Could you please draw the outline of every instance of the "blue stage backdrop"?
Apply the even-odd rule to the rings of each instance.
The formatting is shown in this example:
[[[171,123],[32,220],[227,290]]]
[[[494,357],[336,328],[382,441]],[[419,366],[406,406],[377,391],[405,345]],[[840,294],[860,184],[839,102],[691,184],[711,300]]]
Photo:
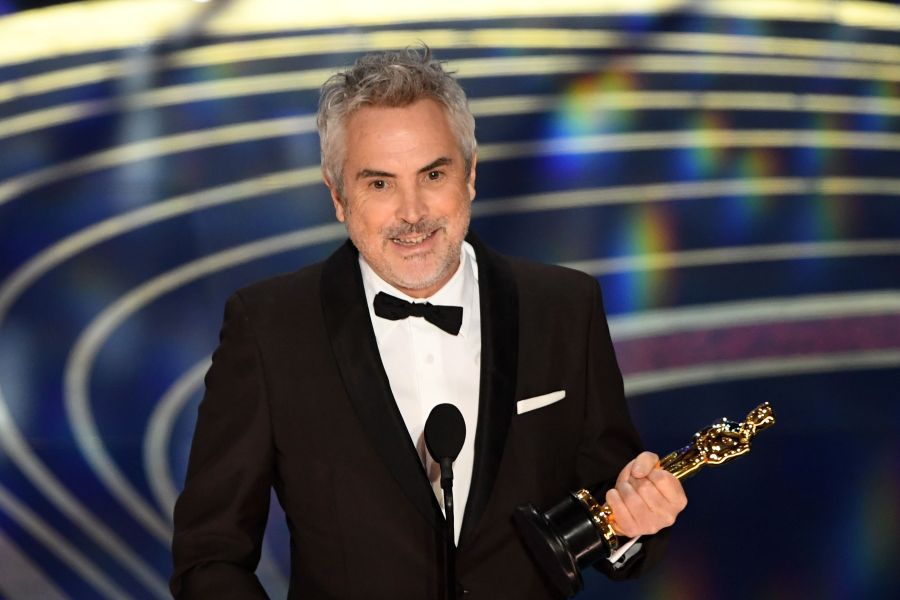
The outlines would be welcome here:
[[[502,252],[576,267],[600,279],[633,413],[647,447],[663,453],[684,444],[693,432],[720,417],[741,418],[761,400],[774,404],[779,424],[759,436],[749,456],[685,482],[691,502],[674,532],[667,561],[643,581],[615,585],[589,573],[581,598],[900,598],[900,103],[900,10],[890,3],[830,1],[578,1],[530,2],[455,0],[440,8],[419,3],[246,1],[120,0],[20,11],[0,0],[0,133],[0,595],[12,600],[166,598],[172,506],[182,484],[202,383],[228,294],[248,282],[324,259],[344,238],[321,180],[314,118],[319,84],[365,51],[426,43],[458,73],[478,120],[479,168],[473,230]],[[285,596],[288,552],[283,515],[273,509],[259,575],[274,598]]]

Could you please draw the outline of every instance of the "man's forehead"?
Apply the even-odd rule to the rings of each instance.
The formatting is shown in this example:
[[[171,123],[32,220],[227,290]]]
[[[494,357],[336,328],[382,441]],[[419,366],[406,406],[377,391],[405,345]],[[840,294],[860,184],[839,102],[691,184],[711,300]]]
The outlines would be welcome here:
[[[450,116],[448,110],[442,103],[430,98],[422,98],[408,104],[398,105],[364,104],[354,109],[345,117],[345,128],[349,130],[357,129],[365,124],[377,123],[386,119],[396,118],[403,119],[408,115],[415,113],[423,116],[427,115],[429,119],[439,120],[450,126]]]
[[[344,134],[345,147],[343,165],[348,178],[353,179],[375,176],[387,177],[418,172],[439,166],[454,166],[463,163],[462,149],[443,105],[431,99],[424,99],[403,107],[368,106],[360,107],[349,116]]]

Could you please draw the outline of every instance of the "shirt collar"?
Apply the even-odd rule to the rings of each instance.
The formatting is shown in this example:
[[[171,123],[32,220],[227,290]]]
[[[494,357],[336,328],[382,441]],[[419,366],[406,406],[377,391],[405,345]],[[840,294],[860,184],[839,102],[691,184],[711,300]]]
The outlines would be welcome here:
[[[475,313],[479,308],[477,304],[478,270],[473,247],[467,242],[463,241],[460,256],[460,263],[454,274],[447,283],[431,296],[426,298],[414,298],[404,293],[382,279],[359,253],[358,257],[368,307],[373,321],[377,318],[374,314],[373,301],[377,292],[384,292],[410,302],[429,302],[435,305],[463,306],[463,319],[459,336],[468,337]]]

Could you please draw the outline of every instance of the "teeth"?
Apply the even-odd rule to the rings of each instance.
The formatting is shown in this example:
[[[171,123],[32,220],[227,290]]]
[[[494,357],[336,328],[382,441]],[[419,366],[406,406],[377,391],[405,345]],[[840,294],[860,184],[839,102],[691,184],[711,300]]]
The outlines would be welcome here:
[[[421,243],[432,235],[431,233],[412,238],[407,238],[403,239],[399,238],[391,238],[396,243],[407,245],[415,245]]]

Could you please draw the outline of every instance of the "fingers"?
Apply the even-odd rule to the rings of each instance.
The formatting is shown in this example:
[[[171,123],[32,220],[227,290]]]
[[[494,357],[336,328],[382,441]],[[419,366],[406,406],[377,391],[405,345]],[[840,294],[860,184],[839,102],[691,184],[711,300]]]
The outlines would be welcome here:
[[[605,500],[612,510],[612,516],[611,523],[616,533],[621,536],[632,537],[639,534],[635,533],[638,529],[637,522],[631,514],[621,494],[616,487],[607,491]]]
[[[623,467],[618,476],[616,482],[616,487],[625,482],[629,480],[632,476],[632,470],[636,459],[633,459]]]
[[[676,508],[679,512],[685,508],[687,504],[687,499],[680,481],[672,474],[662,469],[656,469],[649,474],[647,479],[653,483],[656,489],[668,504]]]
[[[630,537],[652,534],[673,524],[677,515],[686,507],[687,500],[680,482],[671,474],[657,467],[658,457],[651,453],[642,453],[622,470],[614,488],[607,493],[606,500],[613,512],[613,525],[617,533]]]
[[[670,511],[666,510],[666,501],[651,482],[644,479],[630,481],[609,491],[607,495],[607,499],[613,511],[614,519],[614,527],[619,534],[631,537],[638,535],[655,533],[660,529],[670,524],[668,516]]]

